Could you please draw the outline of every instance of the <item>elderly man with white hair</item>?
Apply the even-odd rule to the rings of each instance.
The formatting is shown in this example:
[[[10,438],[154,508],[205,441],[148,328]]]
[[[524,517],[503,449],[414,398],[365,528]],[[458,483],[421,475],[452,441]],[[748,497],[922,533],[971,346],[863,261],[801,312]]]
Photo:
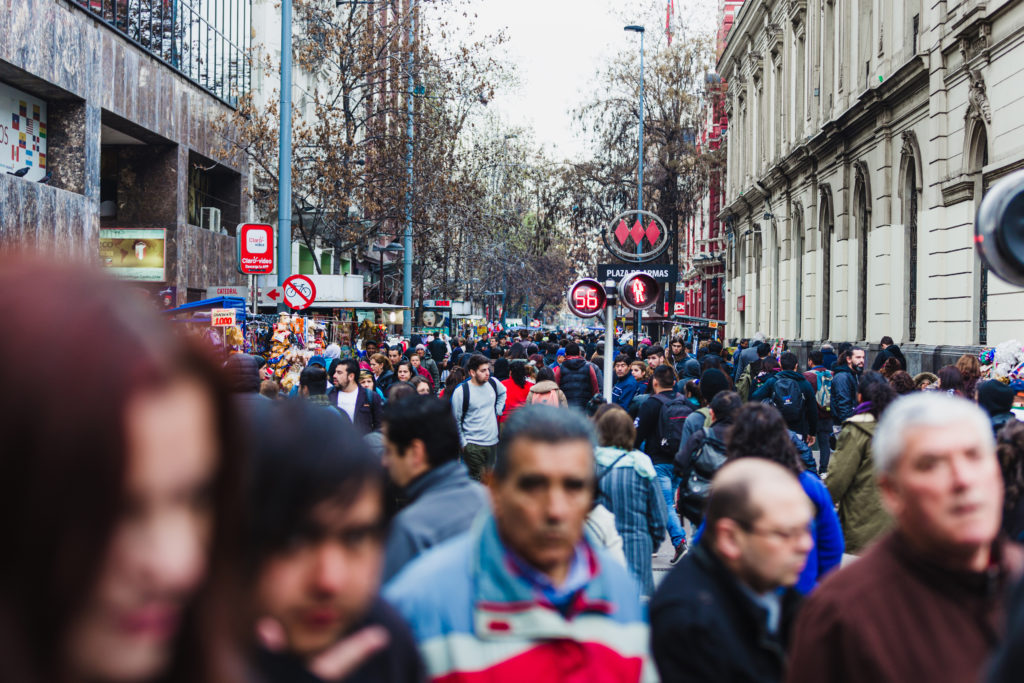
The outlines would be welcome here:
[[[999,536],[1003,496],[1002,478],[987,417],[975,404],[943,394],[928,392],[901,398],[887,409],[874,435],[873,453],[884,504],[893,516],[895,528],[859,560],[828,578],[809,599],[797,621],[787,681],[798,683],[814,681],[875,683],[915,681],[962,683],[979,679],[986,660],[1001,639],[1005,594],[1024,569],[1024,551]]]

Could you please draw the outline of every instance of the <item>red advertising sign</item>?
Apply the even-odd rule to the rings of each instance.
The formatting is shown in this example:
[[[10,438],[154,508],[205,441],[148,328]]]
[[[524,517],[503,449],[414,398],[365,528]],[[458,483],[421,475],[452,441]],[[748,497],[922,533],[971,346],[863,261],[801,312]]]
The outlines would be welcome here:
[[[274,271],[275,261],[274,238],[274,230],[272,226],[264,224],[239,224],[236,235],[236,250],[238,271],[244,274],[268,274]]]
[[[737,299],[737,311],[741,312],[745,311],[745,295],[740,295]]]

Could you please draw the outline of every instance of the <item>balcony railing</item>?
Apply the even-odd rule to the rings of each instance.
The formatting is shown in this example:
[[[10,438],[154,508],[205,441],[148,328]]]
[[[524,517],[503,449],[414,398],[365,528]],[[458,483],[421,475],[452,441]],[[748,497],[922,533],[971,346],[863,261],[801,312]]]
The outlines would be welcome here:
[[[144,50],[155,56],[199,86],[234,107],[240,95],[248,92],[250,85],[250,71],[247,59],[251,26],[251,0],[70,0],[72,4],[85,10]]]

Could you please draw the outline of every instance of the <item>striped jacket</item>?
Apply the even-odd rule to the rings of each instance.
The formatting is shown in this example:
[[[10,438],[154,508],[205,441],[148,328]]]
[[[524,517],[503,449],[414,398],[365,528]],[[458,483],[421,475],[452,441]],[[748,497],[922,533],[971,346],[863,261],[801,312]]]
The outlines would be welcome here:
[[[649,655],[648,628],[635,583],[623,568],[606,557],[588,541],[590,582],[576,594],[565,617],[513,571],[491,514],[480,516],[469,532],[436,547],[413,562],[385,588],[385,597],[408,621],[419,644],[430,680],[443,683],[556,683],[633,683],[657,680],[657,674]]]

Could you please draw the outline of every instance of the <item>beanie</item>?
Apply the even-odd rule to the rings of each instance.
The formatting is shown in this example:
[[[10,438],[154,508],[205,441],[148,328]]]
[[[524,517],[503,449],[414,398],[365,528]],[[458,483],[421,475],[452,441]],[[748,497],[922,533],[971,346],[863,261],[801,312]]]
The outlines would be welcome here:
[[[706,403],[710,403],[714,396],[723,391],[731,390],[731,386],[727,377],[722,371],[714,368],[710,368],[705,371],[701,377],[699,385],[702,397]]]

